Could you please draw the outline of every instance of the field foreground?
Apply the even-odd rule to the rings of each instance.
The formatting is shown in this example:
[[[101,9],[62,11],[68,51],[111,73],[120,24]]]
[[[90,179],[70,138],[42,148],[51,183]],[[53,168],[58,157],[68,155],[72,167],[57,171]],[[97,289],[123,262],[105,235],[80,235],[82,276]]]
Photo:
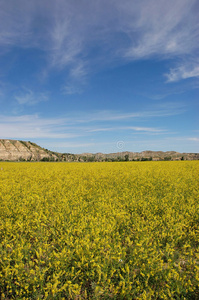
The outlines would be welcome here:
[[[0,291],[1,299],[136,299],[199,299],[199,161],[181,161],[175,162],[79,163],[0,163]]]

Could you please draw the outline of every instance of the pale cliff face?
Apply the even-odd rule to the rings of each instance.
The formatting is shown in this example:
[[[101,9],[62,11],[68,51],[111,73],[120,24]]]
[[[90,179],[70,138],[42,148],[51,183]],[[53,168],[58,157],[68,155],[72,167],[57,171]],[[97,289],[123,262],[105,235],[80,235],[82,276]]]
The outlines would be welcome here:
[[[14,161],[22,159],[29,160],[39,160],[45,157],[49,157],[50,156],[48,153],[38,146],[34,145],[29,142],[25,142],[16,140],[7,140],[3,139],[5,140],[0,140],[0,159],[3,160],[10,160]]]

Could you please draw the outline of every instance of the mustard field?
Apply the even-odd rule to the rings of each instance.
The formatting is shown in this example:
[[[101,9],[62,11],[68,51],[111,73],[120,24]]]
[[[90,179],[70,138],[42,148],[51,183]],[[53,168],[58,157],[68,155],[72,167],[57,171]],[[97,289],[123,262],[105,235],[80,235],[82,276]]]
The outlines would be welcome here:
[[[1,299],[136,299],[199,299],[199,161],[152,162],[82,163],[14,163],[0,162],[0,291]]]

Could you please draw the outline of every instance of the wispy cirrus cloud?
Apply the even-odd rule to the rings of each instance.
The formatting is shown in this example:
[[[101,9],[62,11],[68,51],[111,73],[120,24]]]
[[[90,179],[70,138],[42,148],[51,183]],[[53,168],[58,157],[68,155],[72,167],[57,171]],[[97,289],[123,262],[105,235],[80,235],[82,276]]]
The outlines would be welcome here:
[[[115,132],[137,132],[149,134],[164,134],[168,131],[164,128],[145,126],[138,126],[137,122],[143,120],[148,122],[152,119],[172,116],[184,112],[178,106],[174,111],[174,104],[169,108],[169,103],[166,109],[166,105],[150,111],[146,111],[127,113],[119,113],[116,111],[97,111],[92,113],[84,112],[75,112],[62,117],[45,118],[35,114],[15,116],[8,116],[0,115],[0,130],[2,138],[44,138],[63,139],[87,136],[93,136],[98,132],[103,132],[105,133],[110,131]],[[128,124],[124,125],[124,121],[128,122]],[[132,125],[128,126],[130,121]]]
[[[126,112],[124,113],[116,111],[110,111],[106,110],[100,111],[92,111],[94,112],[84,114],[76,112],[76,116],[75,119],[71,117],[71,121],[77,120],[75,121],[79,123],[100,122],[115,122],[133,120],[141,120],[145,119],[145,120],[153,118],[167,117],[182,114],[186,111],[186,107],[182,103],[178,103],[164,102],[166,103],[159,104],[154,107],[154,109],[147,109],[142,111]]]
[[[52,68],[61,69],[67,68],[69,77],[79,80],[85,78],[89,72],[108,64],[116,60],[122,62],[149,58],[155,56],[161,59],[191,55],[195,57],[198,50],[199,25],[197,12],[199,8],[198,0],[181,0],[171,1],[148,0],[134,1],[130,0],[118,1],[110,1],[100,0],[79,2],[59,0],[55,1],[39,0],[32,1],[19,0],[16,5],[15,0],[2,0],[0,6],[0,26],[1,32],[0,41],[1,51],[7,51],[13,47],[36,48],[47,53],[48,71]],[[170,82],[184,77],[179,74],[180,70],[173,70],[168,78]],[[191,77],[199,71],[192,69],[186,76]]]
[[[189,137],[191,138],[187,138],[187,140],[197,142],[199,142],[199,137]]]
[[[169,56],[186,54],[194,51],[198,48],[196,40],[199,33],[199,25],[197,19],[197,15],[194,11],[195,5],[197,5],[196,1],[177,0],[175,3],[172,1],[159,1],[154,0],[150,1],[140,1],[135,9],[128,3],[127,7],[124,4],[124,9],[128,9],[129,13],[126,12],[129,17],[128,25],[130,30],[137,30],[137,36],[131,35],[131,41],[132,45],[127,49],[126,54],[129,57],[136,58],[148,57],[155,54],[161,56]],[[129,19],[136,11],[138,17]]]
[[[70,95],[77,94],[81,94],[82,90],[77,84],[69,83],[67,83],[64,87],[63,85],[61,92],[62,90],[62,94]]]
[[[161,133],[167,131],[163,129],[162,129],[147,127],[130,126],[119,126],[121,127],[114,126],[116,127],[112,127],[96,128],[88,129],[89,132],[100,132],[117,131],[137,131],[141,132],[156,133]]]
[[[194,65],[193,63],[189,64],[181,65],[178,67],[170,69],[170,72],[167,74],[164,75],[167,77],[167,82],[174,82],[178,81],[182,79],[195,78],[193,77],[198,78],[199,76],[199,64],[197,61]]]
[[[188,141],[192,142],[196,144],[198,144],[199,140],[199,137],[195,137],[195,136],[190,137],[190,135],[188,136],[177,136],[174,138],[171,137],[167,138],[167,139],[179,141],[184,141],[188,142]]]
[[[16,101],[17,99],[18,104],[23,105],[27,105],[31,106],[36,104],[40,102],[48,101],[48,94],[46,92],[40,93],[36,93],[31,90],[27,88],[23,88],[21,92],[16,95],[15,96]]]
[[[0,126],[1,138],[15,138],[13,139],[22,138],[26,139],[37,138],[48,138],[57,139],[62,138],[60,139],[73,138],[79,135],[73,133],[63,132],[62,126],[66,120],[59,118],[42,118],[37,115],[32,115],[10,116],[5,116],[1,115],[0,118]]]

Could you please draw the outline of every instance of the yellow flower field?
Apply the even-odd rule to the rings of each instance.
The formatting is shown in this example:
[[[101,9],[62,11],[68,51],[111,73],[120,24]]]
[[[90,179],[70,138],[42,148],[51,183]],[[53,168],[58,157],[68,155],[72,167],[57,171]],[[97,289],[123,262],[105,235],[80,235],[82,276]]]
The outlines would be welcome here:
[[[0,290],[1,300],[14,299],[152,299],[199,299],[199,161],[152,162],[90,163],[0,163]]]

